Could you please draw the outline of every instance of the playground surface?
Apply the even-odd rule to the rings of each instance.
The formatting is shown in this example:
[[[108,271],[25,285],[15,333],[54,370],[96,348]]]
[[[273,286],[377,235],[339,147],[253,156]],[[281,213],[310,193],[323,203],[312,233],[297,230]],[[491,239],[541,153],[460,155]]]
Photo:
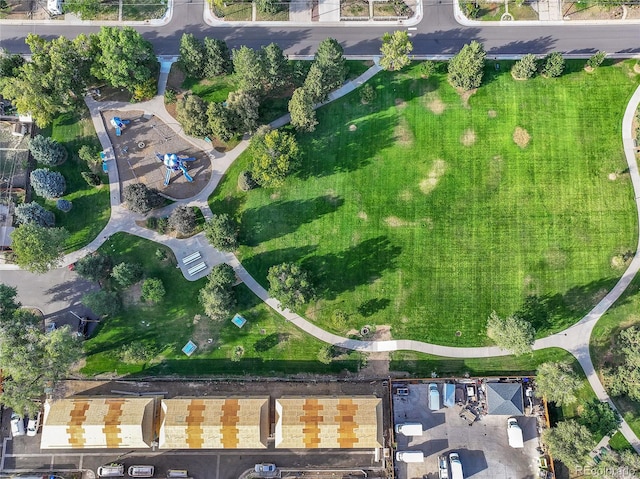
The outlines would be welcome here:
[[[199,193],[207,185],[211,173],[209,156],[178,135],[167,125],[154,115],[146,115],[140,110],[123,111],[107,110],[102,113],[109,137],[113,146],[119,172],[121,189],[132,183],[141,182],[172,198],[179,199],[189,198]],[[181,172],[173,173],[169,185],[164,185],[166,170],[155,154],[175,153],[181,157],[193,157],[197,160],[187,163],[188,171],[194,182],[188,182]],[[116,116],[125,121],[129,121],[122,130],[121,135],[117,136],[110,120]]]

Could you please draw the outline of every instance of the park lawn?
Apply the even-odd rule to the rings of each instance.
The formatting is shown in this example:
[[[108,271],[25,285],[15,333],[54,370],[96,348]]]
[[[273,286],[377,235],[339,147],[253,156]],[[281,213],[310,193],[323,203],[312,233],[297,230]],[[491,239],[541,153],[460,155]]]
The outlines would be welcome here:
[[[590,339],[590,351],[594,366],[601,379],[605,378],[606,386],[606,371],[610,368],[617,366],[624,358],[613,348],[615,339],[621,331],[630,327],[640,325],[640,316],[638,312],[640,305],[640,278],[636,276],[625,292],[601,318],[595,326]],[[625,396],[612,398],[624,418],[635,433],[640,436],[640,403],[636,402]]]
[[[237,286],[238,304],[237,312],[247,319],[247,324],[240,330],[229,321],[214,323],[203,315],[198,300],[198,292],[207,280],[191,282],[184,279],[169,249],[159,244],[123,233],[116,233],[100,248],[100,252],[112,256],[114,264],[124,261],[142,263],[146,277],[156,277],[161,279],[167,292],[164,300],[156,305],[127,301],[122,313],[101,323],[90,339],[85,342],[86,362],[81,372],[89,376],[104,374],[129,375],[135,374],[154,375],[254,375],[310,373],[337,373],[343,370],[357,371],[362,361],[359,353],[351,352],[327,366],[317,361],[317,355],[323,344],[299,330],[268,308],[243,285]],[[134,340],[142,342],[160,352],[158,359],[148,364],[126,364],[119,360],[119,349]],[[181,349],[191,339],[200,347],[190,358],[182,353]],[[244,356],[237,362],[230,359],[239,345],[244,349]],[[159,260],[156,256],[157,249],[166,250],[169,260]],[[194,324],[197,315],[203,316]]]
[[[68,156],[66,162],[58,167],[49,168],[64,174],[67,186],[66,193],[63,198],[73,202],[73,208],[67,214],[56,209],[56,200],[45,200],[34,195],[34,199],[55,213],[56,219],[56,225],[66,228],[70,234],[65,246],[65,252],[70,252],[80,249],[92,241],[106,225],[110,217],[110,203],[108,178],[96,169],[105,184],[97,188],[88,185],[81,175],[81,171],[90,171],[89,166],[76,155],[82,145],[92,145],[101,148],[91,119],[88,111],[85,107],[81,113],[71,113],[63,114],[55,118],[51,126],[40,132],[44,136],[50,136],[55,140],[63,144],[67,148]]]
[[[238,173],[250,167],[249,151],[241,154],[209,200],[213,212],[228,212],[240,222],[240,259],[251,274],[265,286],[268,267],[286,261],[299,262],[312,276],[319,299],[301,312],[324,328],[344,335],[330,324],[334,311],[341,310],[349,317],[349,330],[368,325],[391,325],[393,337],[460,346],[490,344],[485,335],[486,318],[493,309],[501,316],[513,314],[531,297],[527,311],[540,337],[572,325],[605,295],[623,271],[612,267],[613,257],[634,249],[637,228],[632,193],[622,149],[620,121],[628,100],[640,80],[627,63],[600,68],[592,75],[582,72],[582,62],[569,62],[566,73],[559,79],[536,78],[526,82],[514,81],[509,73],[511,63],[503,62],[499,71],[489,62],[483,86],[467,101],[448,85],[444,72],[422,80],[417,63],[399,73],[381,73],[370,80],[378,96],[371,104],[362,104],[357,91],[317,111],[318,127],[314,133],[297,135],[303,155],[299,172],[278,189],[256,189],[247,193],[237,190]],[[517,126],[525,130],[531,141],[520,148],[513,139]]]

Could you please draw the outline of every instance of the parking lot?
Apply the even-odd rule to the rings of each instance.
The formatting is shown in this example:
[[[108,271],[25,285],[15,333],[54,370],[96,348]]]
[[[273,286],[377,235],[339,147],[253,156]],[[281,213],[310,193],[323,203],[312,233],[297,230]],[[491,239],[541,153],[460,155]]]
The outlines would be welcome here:
[[[517,417],[518,423],[523,432],[524,448],[513,449],[509,446],[506,426],[508,415],[481,415],[471,424],[459,416],[463,408],[458,400],[453,407],[442,407],[435,412],[428,409],[428,383],[403,385],[410,392],[406,396],[397,394],[398,386],[394,387],[393,401],[394,423],[422,423],[424,435],[409,437],[396,433],[397,451],[422,451],[424,455],[424,463],[404,463],[397,460],[395,464],[398,479],[422,478],[429,479],[438,478],[438,457],[453,452],[459,453],[465,478],[509,479],[538,477],[539,459],[538,447],[537,418],[531,415]],[[442,398],[443,382],[437,382],[441,398]],[[458,384],[456,390],[464,387]]]
[[[366,470],[368,477],[383,476],[385,463],[380,455],[377,459],[374,449],[318,449],[292,450],[275,448],[272,440],[266,449],[256,450],[239,449],[217,450],[100,449],[66,450],[41,450],[40,445],[41,433],[34,437],[21,436],[10,439],[9,424],[9,415],[5,409],[2,419],[2,433],[4,437],[3,453],[0,472],[23,475],[59,473],[61,477],[70,477],[70,472],[81,470],[83,479],[94,479],[96,470],[99,466],[113,462],[123,463],[127,467],[136,464],[148,464],[156,467],[155,477],[165,477],[167,469],[186,469],[194,479],[236,479],[259,463],[272,463],[285,470],[281,477],[298,476],[309,478],[328,476],[312,471],[333,469],[338,472],[330,476],[334,479],[345,477],[362,477],[361,470]],[[68,381],[55,391],[57,396],[104,396],[157,394],[164,397],[212,397],[268,395],[272,397],[315,395],[323,396],[346,395],[374,395],[383,399],[384,409],[388,411],[389,388],[385,381],[368,382],[335,381],[327,382],[305,381],[294,382],[276,381],[165,381],[150,382],[138,381]],[[384,414],[384,427],[386,432],[389,427],[389,416]]]

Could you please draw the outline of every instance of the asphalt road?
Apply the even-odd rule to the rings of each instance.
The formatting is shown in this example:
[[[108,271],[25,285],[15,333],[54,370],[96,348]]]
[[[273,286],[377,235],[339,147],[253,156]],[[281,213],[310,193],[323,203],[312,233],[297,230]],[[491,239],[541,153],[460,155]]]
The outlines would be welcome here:
[[[624,25],[502,26],[465,27],[454,20],[452,3],[443,3],[437,0],[424,0],[424,17],[413,32],[414,54],[419,55],[454,54],[464,44],[473,39],[483,42],[489,55],[502,55],[561,51],[566,54],[588,54],[598,50],[604,50],[611,54],[634,56],[640,54],[640,25]],[[158,55],[177,55],[179,39],[184,32],[190,32],[199,37],[207,36],[226,40],[231,47],[247,46],[258,47],[275,41],[289,54],[305,55],[314,53],[319,42],[328,37],[333,37],[340,41],[349,55],[371,55],[379,53],[380,39],[383,32],[395,29],[388,26],[354,26],[322,27],[316,23],[312,26],[284,27],[210,27],[203,22],[203,3],[176,0],[171,22],[163,26],[136,27],[154,46]],[[73,37],[83,32],[87,33],[97,31],[99,27],[48,24],[30,25],[16,25],[0,24],[0,46],[12,52],[27,53],[28,49],[23,40],[29,32],[49,38],[59,36]]]

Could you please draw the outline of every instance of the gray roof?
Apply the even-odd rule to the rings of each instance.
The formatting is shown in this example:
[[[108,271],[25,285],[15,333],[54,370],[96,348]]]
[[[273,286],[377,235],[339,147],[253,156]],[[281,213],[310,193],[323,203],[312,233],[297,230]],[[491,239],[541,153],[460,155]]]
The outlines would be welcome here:
[[[487,413],[491,415],[522,415],[524,412],[522,385],[516,382],[510,383],[490,383],[485,384],[487,385]]]

